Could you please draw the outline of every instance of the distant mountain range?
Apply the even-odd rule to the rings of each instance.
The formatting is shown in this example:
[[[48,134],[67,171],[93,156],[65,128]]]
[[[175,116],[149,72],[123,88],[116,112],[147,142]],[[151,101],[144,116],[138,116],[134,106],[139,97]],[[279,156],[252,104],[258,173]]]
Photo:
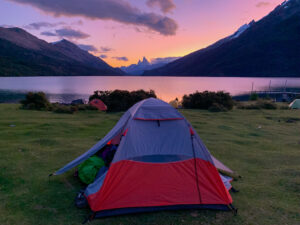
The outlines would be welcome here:
[[[150,62],[145,58],[147,57],[143,57],[142,62],[140,59],[137,64],[132,64],[126,67],[127,66],[120,67],[120,69],[130,75],[141,75],[145,72],[143,71],[155,69],[163,66],[179,58],[180,57],[175,57],[157,58],[150,61],[152,62]]]
[[[277,7],[268,15],[257,22],[252,21],[251,23],[243,25],[239,30],[232,35],[221,40],[212,45],[183,57],[162,67],[144,72],[144,75],[161,76],[213,76],[266,77],[300,77],[300,0],[287,0]]]
[[[114,68],[109,65],[99,58],[81,49],[76,45],[69,41],[63,40],[53,43],[49,43],[34,36],[22,29],[18,28],[0,28],[0,76],[89,76],[122,75],[181,76],[227,76],[250,77],[300,77],[300,0],[287,0],[277,7],[269,14],[257,22],[253,21],[240,27],[235,33],[218,41],[207,47],[180,58],[176,57],[163,58],[159,58],[149,61],[145,57],[137,63],[126,67]]]
[[[110,66],[99,58],[88,53],[88,52],[81,49],[70,41],[64,40],[54,43],[48,43],[30,34],[24,30],[19,28],[0,28],[0,76],[69,76],[102,75],[124,75],[125,73],[119,69]]]

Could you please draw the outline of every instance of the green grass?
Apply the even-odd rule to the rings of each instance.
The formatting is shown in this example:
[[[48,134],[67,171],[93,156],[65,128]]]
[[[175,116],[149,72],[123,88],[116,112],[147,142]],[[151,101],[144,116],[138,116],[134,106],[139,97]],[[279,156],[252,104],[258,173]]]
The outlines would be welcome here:
[[[235,206],[239,209],[237,217],[229,212],[202,210],[160,212],[125,216],[95,220],[92,224],[154,224],[226,224],[230,225],[237,224],[300,224],[300,112],[287,110],[234,110],[230,112],[214,113],[197,110],[182,110],[182,112],[193,125],[206,145],[214,155],[231,168],[239,173],[243,178],[232,183],[240,192],[232,195]],[[60,176],[52,177],[49,183],[48,175],[84,152],[108,132],[120,118],[121,113],[107,114],[93,111],[87,112],[79,112],[73,115],[34,111],[19,110],[19,105],[13,104],[0,104],[0,225],[15,224],[81,224],[89,211],[77,209],[74,205],[74,200],[76,193],[81,187],[80,183],[73,176],[71,171]],[[293,122],[285,122],[292,118]]]

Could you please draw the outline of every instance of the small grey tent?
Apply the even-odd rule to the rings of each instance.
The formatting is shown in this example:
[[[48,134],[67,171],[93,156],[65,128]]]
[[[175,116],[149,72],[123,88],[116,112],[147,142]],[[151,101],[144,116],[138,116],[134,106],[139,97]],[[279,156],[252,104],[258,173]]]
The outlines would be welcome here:
[[[300,109],[300,99],[296,99],[291,103],[290,103],[289,107],[292,109]]]

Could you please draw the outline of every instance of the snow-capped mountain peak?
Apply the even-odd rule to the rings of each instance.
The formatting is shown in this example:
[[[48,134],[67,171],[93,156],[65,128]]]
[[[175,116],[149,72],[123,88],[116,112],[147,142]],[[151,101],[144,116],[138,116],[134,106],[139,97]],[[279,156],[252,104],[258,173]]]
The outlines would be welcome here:
[[[143,58],[142,62],[141,60],[138,61],[138,65],[145,66],[150,65],[149,61],[145,58],[147,57],[143,57]]]
[[[282,6],[286,6],[290,0],[286,0],[280,5]]]
[[[173,57],[159,58],[155,58],[151,60],[151,62],[148,61],[146,57],[143,57],[143,59],[138,61],[138,63],[136,64],[132,64],[128,66],[119,67],[123,70],[123,71],[129,74],[134,75],[142,75],[145,70],[149,70],[157,68],[162,66],[179,58],[180,57]]]
[[[237,38],[238,37],[250,27],[251,27],[254,22],[255,24],[255,22],[253,19],[249,24],[245,24],[240,27],[232,36],[231,39]]]

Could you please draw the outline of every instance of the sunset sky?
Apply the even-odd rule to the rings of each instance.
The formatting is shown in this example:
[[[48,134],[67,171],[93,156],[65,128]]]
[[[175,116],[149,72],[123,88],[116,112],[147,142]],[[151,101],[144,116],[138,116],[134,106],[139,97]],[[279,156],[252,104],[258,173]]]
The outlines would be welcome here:
[[[149,60],[160,57],[171,57],[182,56],[204,47],[236,31],[240,26],[253,20],[258,20],[267,14],[284,0],[0,0],[0,26],[10,27],[15,26],[20,27],[48,42],[53,42],[64,38],[74,42],[114,66],[128,65],[136,62],[145,55]]]

